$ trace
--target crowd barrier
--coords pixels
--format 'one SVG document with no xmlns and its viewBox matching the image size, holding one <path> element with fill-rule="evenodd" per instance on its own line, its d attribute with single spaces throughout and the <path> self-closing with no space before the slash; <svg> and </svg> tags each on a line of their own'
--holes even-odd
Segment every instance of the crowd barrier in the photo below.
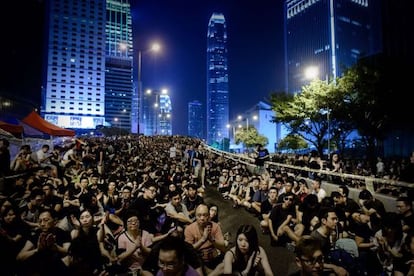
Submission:
<svg viewBox="0 0 414 276">
<path fill-rule="evenodd" d="M 285 171 L 294 176 L 302 175 L 302 172 L 309 172 L 324 176 L 326 176 L 321 178 L 335 177 L 339 177 L 347 181 L 351 181 L 363 183 L 368 190 L 372 193 L 375 198 L 383 202 L 387 212 L 397 212 L 396 203 L 396 197 L 386 194 L 376 192 L 379 187 L 390 187 L 398 189 L 405 192 L 411 189 L 414 189 L 414 183 L 410 183 L 393 180 L 349 174 L 341 173 L 334 173 L 323 169 L 317 170 L 304 167 L 299 167 L 287 164 L 271 162 L 269 160 L 266 164 L 267 168 L 282 169 L 280 170 Z M 223 151 L 205 145 L 207 150 L 216 154 L 222 155 L 224 158 L 239 162 L 246 165 L 252 172 L 255 168 L 254 159 L 242 154 L 236 154 Z M 332 191 L 338 190 L 338 185 L 325 180 L 322 182 L 322 186 L 326 191 L 329 196 Z M 348 186 L 350 191 L 348 196 L 358 202 L 360 189 L 351 187 Z M 309 184 L 311 180 L 310 178 L 300 177 L 301 178 L 305 178 Z M 403 196 L 403 192 L 397 194 Z"/>
</svg>

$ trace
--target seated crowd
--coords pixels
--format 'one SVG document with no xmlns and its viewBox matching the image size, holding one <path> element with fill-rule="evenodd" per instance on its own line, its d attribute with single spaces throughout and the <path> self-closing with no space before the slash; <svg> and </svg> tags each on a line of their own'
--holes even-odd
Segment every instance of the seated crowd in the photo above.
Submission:
<svg viewBox="0 0 414 276">
<path fill-rule="evenodd" d="M 361 189 L 358 202 L 349 198 L 349 188 L 343 185 L 329 195 L 323 188 L 321 178 L 298 178 L 280 170 L 269 170 L 262 168 L 254 173 L 244 164 L 209 151 L 196 139 L 176 136 L 140 137 L 125 136 L 115 138 L 91 138 L 76 141 L 66 148 L 55 148 L 48 155 L 49 147 L 43 146 L 34 159 L 27 145 L 9 165 L 19 175 L 8 177 L 0 196 L 0 266 L 4 275 L 273 275 L 268 254 L 258 242 L 258 232 L 267 235 L 272 246 L 285 246 L 297 252 L 296 264 L 303 276 L 316 270 L 339 275 L 380 275 L 387 272 L 396 275 L 414 275 L 414 217 L 411 198 L 401 195 L 396 201 L 398 213 L 386 212 L 383 204 L 366 189 Z M 204 197 L 207 186 L 213 186 L 236 208 L 243 208 L 258 218 L 257 225 L 242 224 L 237 231 L 234 243 L 228 240 L 218 219 L 218 206 L 205 204 Z M 346 254 L 354 259 L 351 263 L 340 262 L 337 254 Z"/>
</svg>

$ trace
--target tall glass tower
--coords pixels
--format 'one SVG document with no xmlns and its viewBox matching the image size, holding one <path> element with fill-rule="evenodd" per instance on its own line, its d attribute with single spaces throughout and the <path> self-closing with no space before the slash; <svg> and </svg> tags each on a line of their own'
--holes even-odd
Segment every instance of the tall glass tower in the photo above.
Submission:
<svg viewBox="0 0 414 276">
<path fill-rule="evenodd" d="M 228 60 L 227 53 L 227 39 L 226 24 L 224 16 L 222 13 L 213 13 L 209 21 L 207 36 L 207 143 L 211 144 L 215 142 L 221 142 L 223 138 L 228 138 L 228 129 L 226 128 L 229 118 L 229 102 L 228 79 L 228 68 L 227 64 Z"/>
<path fill-rule="evenodd" d="M 301 91 L 301 87 L 309 82 L 305 77 L 305 70 L 311 66 L 319 69 L 318 78 L 331 80 L 342 75 L 345 69 L 356 63 L 359 58 L 378 53 L 381 49 L 380 1 L 358 0 L 286 0 L 284 4 L 285 22 L 285 65 L 287 74 L 286 91 L 297 93 Z"/>
<path fill-rule="evenodd" d="M 199 101 L 195 100 L 188 103 L 188 135 L 192 137 L 200 138 L 201 139 L 205 137 L 203 132 L 204 128 L 204 118 L 205 110 L 202 103 Z"/>
<path fill-rule="evenodd" d="M 106 48 L 105 71 L 105 116 L 106 120 L 110 125 L 115 123 L 117 127 L 125 128 L 132 131 L 131 126 L 131 120 L 134 113 L 132 109 L 133 87 L 133 49 L 132 44 L 132 23 L 130 5 L 129 0 L 106 0 Z"/>
</svg>

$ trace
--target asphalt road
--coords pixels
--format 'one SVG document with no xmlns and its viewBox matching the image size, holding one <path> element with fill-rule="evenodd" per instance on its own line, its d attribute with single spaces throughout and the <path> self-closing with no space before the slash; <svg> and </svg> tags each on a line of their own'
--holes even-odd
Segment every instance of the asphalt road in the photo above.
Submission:
<svg viewBox="0 0 414 276">
<path fill-rule="evenodd" d="M 259 236 L 259 243 L 265 250 L 268 256 L 274 275 L 279 276 L 285 276 L 298 269 L 294 263 L 294 253 L 283 247 L 274 247 L 270 246 L 270 239 L 269 235 L 262 234 L 260 227 L 259 220 L 252 214 L 242 208 L 233 209 L 231 200 L 224 200 L 219 192 L 213 187 L 207 187 L 205 195 L 205 202 L 208 204 L 214 204 L 218 206 L 220 224 L 221 224 L 223 233 L 227 232 L 231 233 L 231 242 L 235 243 L 236 234 L 238 227 L 242 224 L 251 224 L 255 226 Z"/>
</svg>

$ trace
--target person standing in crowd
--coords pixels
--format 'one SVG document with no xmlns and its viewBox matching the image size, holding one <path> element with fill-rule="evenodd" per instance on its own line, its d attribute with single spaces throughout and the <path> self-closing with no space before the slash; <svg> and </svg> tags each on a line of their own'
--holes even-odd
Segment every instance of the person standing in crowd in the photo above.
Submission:
<svg viewBox="0 0 414 276">
<path fill-rule="evenodd" d="M 193 245 L 193 246 L 201 256 L 206 272 L 208 273 L 214 270 L 221 261 L 223 260 L 224 254 L 223 254 L 226 250 L 224 238 L 220 225 L 217 223 L 210 221 L 209 207 L 204 204 L 200 204 L 196 209 L 196 221 L 187 226 L 184 231 L 185 241 Z"/>
<path fill-rule="evenodd" d="M 255 163 L 256 167 L 255 171 L 257 175 L 259 175 L 263 173 L 265 169 L 265 162 L 270 160 L 270 155 L 268 150 L 263 145 L 259 144 L 258 144 L 256 146 L 256 152 Z"/>
</svg>

